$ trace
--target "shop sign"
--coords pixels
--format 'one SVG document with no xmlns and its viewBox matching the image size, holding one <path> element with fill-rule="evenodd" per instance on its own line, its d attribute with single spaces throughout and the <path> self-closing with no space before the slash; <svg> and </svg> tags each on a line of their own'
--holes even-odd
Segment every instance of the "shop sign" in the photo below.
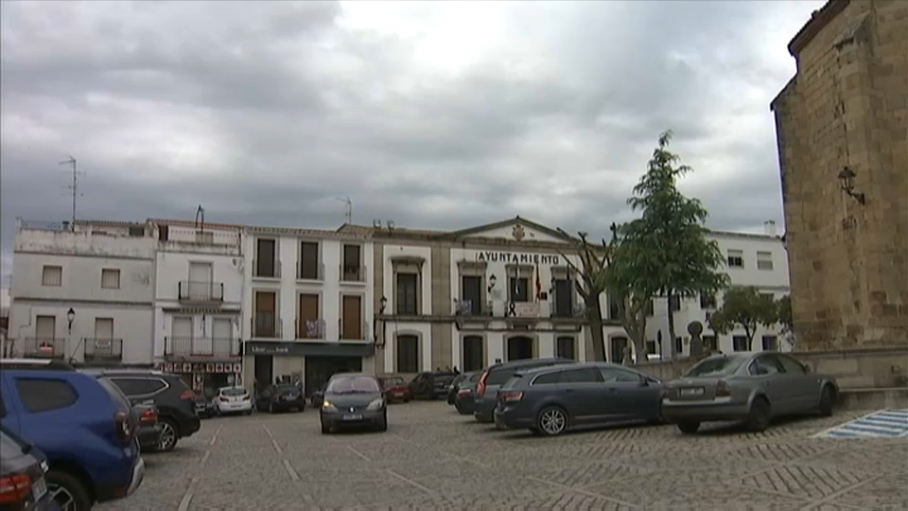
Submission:
<svg viewBox="0 0 908 511">
<path fill-rule="evenodd" d="M 477 261 L 482 262 L 500 262 L 508 264 L 557 265 L 560 263 L 560 256 L 556 254 L 524 253 L 520 253 L 501 251 L 478 251 L 475 256 Z"/>
</svg>

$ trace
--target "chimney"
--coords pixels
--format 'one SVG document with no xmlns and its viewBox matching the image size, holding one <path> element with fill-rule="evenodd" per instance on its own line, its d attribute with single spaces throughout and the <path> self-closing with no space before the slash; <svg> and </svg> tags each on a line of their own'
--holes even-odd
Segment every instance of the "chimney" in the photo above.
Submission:
<svg viewBox="0 0 908 511">
<path fill-rule="evenodd" d="M 773 237 L 777 236 L 776 224 L 774 220 L 769 220 L 764 223 L 764 233 L 769 236 L 773 236 Z"/>
</svg>

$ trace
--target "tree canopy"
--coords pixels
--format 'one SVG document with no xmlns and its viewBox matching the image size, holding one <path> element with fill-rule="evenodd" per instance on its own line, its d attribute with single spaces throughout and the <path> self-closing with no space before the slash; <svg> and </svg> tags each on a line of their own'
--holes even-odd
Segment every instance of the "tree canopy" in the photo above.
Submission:
<svg viewBox="0 0 908 511">
<path fill-rule="evenodd" d="M 726 334 L 739 327 L 744 330 L 750 347 L 758 327 L 762 325 L 768 327 L 779 322 L 779 308 L 778 304 L 771 295 L 762 293 L 754 286 L 734 286 L 725 291 L 722 306 L 710 316 L 709 323 L 710 328 L 719 334 Z"/>
</svg>

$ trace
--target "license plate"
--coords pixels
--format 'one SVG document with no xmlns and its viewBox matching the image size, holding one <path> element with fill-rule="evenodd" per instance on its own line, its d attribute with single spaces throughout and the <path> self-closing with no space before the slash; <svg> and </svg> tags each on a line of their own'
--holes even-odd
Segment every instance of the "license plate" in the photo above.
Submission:
<svg viewBox="0 0 908 511">
<path fill-rule="evenodd" d="M 360 420 L 364 417 L 363 416 L 362 414 L 346 414 L 343 416 L 343 420 Z"/>
<path fill-rule="evenodd" d="M 700 396 L 704 394 L 704 388 L 684 388 L 686 389 L 680 389 L 679 395 L 683 396 Z"/>
<path fill-rule="evenodd" d="M 395 392 L 392 394 L 396 397 L 401 397 L 403 396 L 403 392 Z"/>
<path fill-rule="evenodd" d="M 47 489 L 45 480 L 42 476 L 42 478 L 37 480 L 32 486 L 32 494 L 35 501 L 39 500 L 47 493 Z"/>
</svg>

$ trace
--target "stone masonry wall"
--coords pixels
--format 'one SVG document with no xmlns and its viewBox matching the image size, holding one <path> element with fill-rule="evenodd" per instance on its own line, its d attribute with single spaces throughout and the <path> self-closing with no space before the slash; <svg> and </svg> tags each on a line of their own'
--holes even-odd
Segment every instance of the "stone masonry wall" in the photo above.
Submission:
<svg viewBox="0 0 908 511">
<path fill-rule="evenodd" d="M 798 73 L 773 103 L 776 120 L 791 279 L 793 315 L 799 350 L 829 350 L 908 345 L 908 2 L 901 0 L 852 1 L 797 52 Z M 864 206 L 841 190 L 837 175 L 846 165 L 855 172 L 855 191 L 866 194 Z"/>
</svg>

